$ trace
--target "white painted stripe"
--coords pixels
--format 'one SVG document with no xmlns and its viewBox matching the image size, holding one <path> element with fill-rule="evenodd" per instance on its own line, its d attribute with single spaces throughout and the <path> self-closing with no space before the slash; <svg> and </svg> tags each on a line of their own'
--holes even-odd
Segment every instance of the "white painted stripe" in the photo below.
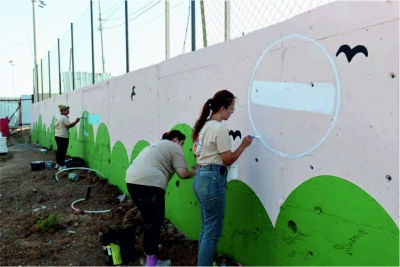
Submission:
<svg viewBox="0 0 400 267">
<path fill-rule="evenodd" d="M 335 86 L 331 83 L 324 82 L 318 83 L 314 83 L 314 87 L 307 83 L 275 82 L 256 80 L 252 83 L 251 100 L 254 104 L 256 104 L 278 108 L 303 111 L 326 114 L 332 114 L 335 104 Z"/>
</svg>

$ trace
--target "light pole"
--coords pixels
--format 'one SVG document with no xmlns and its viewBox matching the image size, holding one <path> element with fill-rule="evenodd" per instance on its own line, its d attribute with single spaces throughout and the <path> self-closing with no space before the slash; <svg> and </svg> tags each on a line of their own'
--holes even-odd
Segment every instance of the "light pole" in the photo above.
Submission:
<svg viewBox="0 0 400 267">
<path fill-rule="evenodd" d="M 12 68 L 12 97 L 16 96 L 15 95 L 15 83 L 14 68 L 15 65 L 12 59 L 11 61 L 9 61 L 10 64 Z"/>
<path fill-rule="evenodd" d="M 35 80 L 34 83 L 34 95 L 35 93 L 35 88 L 36 90 L 37 99 L 36 97 L 37 102 L 39 102 L 39 96 L 38 77 L 38 66 L 37 47 L 37 40 L 36 35 L 37 37 L 36 20 L 36 0 L 32 0 L 33 21 L 33 25 L 34 43 L 34 66 L 35 64 L 34 71 Z"/>
</svg>

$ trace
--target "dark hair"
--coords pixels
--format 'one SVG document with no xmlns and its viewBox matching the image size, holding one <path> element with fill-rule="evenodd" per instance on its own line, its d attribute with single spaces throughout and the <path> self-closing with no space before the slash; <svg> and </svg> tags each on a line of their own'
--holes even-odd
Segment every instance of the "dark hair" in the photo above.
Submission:
<svg viewBox="0 0 400 267">
<path fill-rule="evenodd" d="M 177 130 L 172 130 L 172 131 L 164 133 L 162 136 L 162 139 L 171 140 L 175 138 L 176 137 L 177 137 L 179 141 L 187 139 L 186 138 L 186 136 L 184 134 Z"/>
<path fill-rule="evenodd" d="M 212 112 L 211 115 L 219 111 L 221 107 L 223 107 L 227 109 L 231 104 L 235 97 L 230 91 L 226 90 L 223 90 L 219 91 L 214 95 L 212 99 L 208 99 L 208 100 L 203 106 L 203 108 L 200 117 L 196 122 L 193 131 L 192 135 L 193 141 L 194 141 L 206 122 L 208 118 L 210 115 L 210 111 Z"/>
</svg>

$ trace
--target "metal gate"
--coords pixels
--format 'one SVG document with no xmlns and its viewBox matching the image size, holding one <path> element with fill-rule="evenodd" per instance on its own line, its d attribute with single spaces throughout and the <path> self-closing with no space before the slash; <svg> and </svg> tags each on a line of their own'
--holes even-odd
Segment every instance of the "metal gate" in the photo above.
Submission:
<svg viewBox="0 0 400 267">
<path fill-rule="evenodd" d="M 0 98 L 0 118 L 8 118 L 9 122 L 9 128 L 14 129 L 24 125 L 31 125 L 31 119 L 32 95 L 24 95 L 19 98 Z"/>
</svg>

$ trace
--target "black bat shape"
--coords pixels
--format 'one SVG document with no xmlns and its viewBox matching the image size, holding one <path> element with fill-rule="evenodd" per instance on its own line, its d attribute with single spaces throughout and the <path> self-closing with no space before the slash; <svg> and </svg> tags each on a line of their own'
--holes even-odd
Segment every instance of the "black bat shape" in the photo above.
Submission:
<svg viewBox="0 0 400 267">
<path fill-rule="evenodd" d="M 229 135 L 233 137 L 233 140 L 237 139 L 235 138 L 238 137 L 241 139 L 241 132 L 238 130 L 235 131 L 231 130 L 229 131 Z"/>
<path fill-rule="evenodd" d="M 341 53 L 343 52 L 346 56 L 349 63 L 350 63 L 352 59 L 355 55 L 359 53 L 363 53 L 367 58 L 368 56 L 368 51 L 366 47 L 362 45 L 358 45 L 351 49 L 349 45 L 345 44 L 346 45 L 342 45 L 338 50 L 336 54 L 336 57 Z"/>
<path fill-rule="evenodd" d="M 132 87 L 131 99 L 133 102 L 133 96 L 134 96 L 137 94 L 134 92 L 135 86 Z"/>
</svg>

